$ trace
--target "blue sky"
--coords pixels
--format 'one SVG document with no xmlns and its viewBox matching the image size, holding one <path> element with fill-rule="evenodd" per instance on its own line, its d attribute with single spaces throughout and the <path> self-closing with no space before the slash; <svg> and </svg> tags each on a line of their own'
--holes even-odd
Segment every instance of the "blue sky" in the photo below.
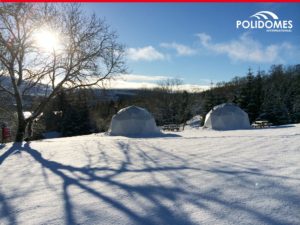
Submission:
<svg viewBox="0 0 300 225">
<path fill-rule="evenodd" d="M 273 4 L 235 3 L 129 3 L 90 3 L 82 5 L 89 12 L 94 12 L 100 17 L 104 18 L 119 35 L 119 41 L 127 46 L 127 54 L 126 58 L 130 76 L 128 76 L 122 81 L 122 85 L 148 85 L 166 77 L 182 78 L 185 84 L 202 85 L 208 85 L 211 80 L 215 82 L 229 80 L 236 76 L 244 76 L 250 66 L 256 72 L 259 68 L 267 70 L 274 64 L 294 64 L 299 63 L 300 55 L 300 3 Z M 259 11 L 270 11 L 276 14 L 280 20 L 293 20 L 292 32 L 267 32 L 263 29 L 236 29 L 236 20 L 249 20 L 249 17 Z"/>
</svg>

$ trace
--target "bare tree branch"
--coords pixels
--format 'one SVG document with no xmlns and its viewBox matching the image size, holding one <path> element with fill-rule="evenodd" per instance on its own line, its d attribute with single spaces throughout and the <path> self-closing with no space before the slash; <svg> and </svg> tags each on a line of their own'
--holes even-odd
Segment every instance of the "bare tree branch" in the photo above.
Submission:
<svg viewBox="0 0 300 225">
<path fill-rule="evenodd" d="M 39 116 L 51 99 L 55 97 L 61 90 L 66 89 L 86 88 L 95 86 L 107 79 L 126 70 L 123 59 L 124 47 L 117 42 L 117 36 L 115 32 L 111 31 L 109 26 L 95 15 L 87 16 L 82 10 L 79 4 L 51 4 L 1 3 L 0 12 L 0 67 L 5 75 L 10 78 L 10 85 L 7 87 L 0 83 L 0 90 L 4 91 L 14 96 L 17 107 L 18 119 L 19 125 L 16 140 L 21 141 L 24 137 L 24 131 L 27 124 Z M 32 94 L 30 90 L 36 90 L 43 91 L 44 97 L 36 106 L 32 114 L 29 118 L 25 119 L 23 113 L 23 97 L 27 94 Z M 45 51 L 38 44 L 36 39 L 43 29 L 58 36 L 59 45 L 56 49 Z"/>
</svg>

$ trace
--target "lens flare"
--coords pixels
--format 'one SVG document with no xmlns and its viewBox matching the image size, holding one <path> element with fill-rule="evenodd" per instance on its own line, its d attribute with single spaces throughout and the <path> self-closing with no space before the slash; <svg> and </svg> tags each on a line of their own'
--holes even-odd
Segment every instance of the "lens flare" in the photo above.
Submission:
<svg viewBox="0 0 300 225">
<path fill-rule="evenodd" d="M 60 39 L 58 34 L 55 32 L 50 30 L 44 29 L 38 29 L 40 30 L 36 31 L 34 36 L 35 42 L 40 49 L 45 52 L 50 53 L 58 51 L 61 47 Z"/>
</svg>

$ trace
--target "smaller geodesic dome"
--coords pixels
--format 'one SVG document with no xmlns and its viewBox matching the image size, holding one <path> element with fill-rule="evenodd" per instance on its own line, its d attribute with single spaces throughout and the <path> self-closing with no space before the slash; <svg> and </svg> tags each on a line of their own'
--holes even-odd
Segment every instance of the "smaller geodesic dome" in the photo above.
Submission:
<svg viewBox="0 0 300 225">
<path fill-rule="evenodd" d="M 131 136 L 149 136 L 154 135 L 160 133 L 160 132 L 156 125 L 155 121 L 153 117 L 146 109 L 139 107 L 134 106 L 130 106 L 120 110 L 119 112 L 112 117 L 112 119 L 110 127 L 109 132 L 112 135 Z"/>
<path fill-rule="evenodd" d="M 213 129 L 218 130 L 224 130 L 245 129 L 249 129 L 250 125 L 249 118 L 247 113 L 237 106 L 231 103 L 226 103 L 216 106 L 206 115 L 205 120 L 204 127 Z"/>
</svg>

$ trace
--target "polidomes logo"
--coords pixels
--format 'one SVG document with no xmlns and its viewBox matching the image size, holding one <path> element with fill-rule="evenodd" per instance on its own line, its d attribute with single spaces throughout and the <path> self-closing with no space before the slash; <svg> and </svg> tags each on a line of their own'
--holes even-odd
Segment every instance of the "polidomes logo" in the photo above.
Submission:
<svg viewBox="0 0 300 225">
<path fill-rule="evenodd" d="M 262 29 L 266 31 L 267 32 L 292 32 L 293 25 L 293 21 L 291 20 L 280 20 L 278 16 L 274 13 L 269 11 L 260 11 L 250 16 L 250 20 L 237 20 L 236 23 L 236 28 L 239 29 Z"/>
<path fill-rule="evenodd" d="M 251 16 L 249 17 L 254 17 L 258 19 L 261 19 L 262 18 L 267 20 L 269 15 L 270 16 L 275 20 L 278 20 L 279 18 L 275 13 L 268 11 L 261 11 L 259 12 L 258 12 Z"/>
</svg>

